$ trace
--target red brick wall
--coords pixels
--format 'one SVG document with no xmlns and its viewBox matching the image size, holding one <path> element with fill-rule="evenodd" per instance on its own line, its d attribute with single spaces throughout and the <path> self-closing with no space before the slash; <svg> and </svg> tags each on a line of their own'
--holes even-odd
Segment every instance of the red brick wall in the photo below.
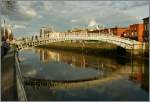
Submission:
<svg viewBox="0 0 150 102">
<path fill-rule="evenodd" d="M 138 27 L 137 31 L 138 33 L 138 41 L 143 41 L 143 37 L 144 25 L 143 24 L 139 24 Z"/>
<path fill-rule="evenodd" d="M 128 29 L 126 28 L 117 28 L 117 36 L 120 36 L 121 38 L 121 34 L 122 34 Z"/>
<path fill-rule="evenodd" d="M 131 37 L 133 37 L 132 32 L 135 33 L 137 32 L 137 35 L 138 41 L 143 41 L 143 35 L 144 25 L 142 24 L 134 24 L 129 26 L 129 30 L 125 32 L 127 32 L 130 36 Z"/>
<path fill-rule="evenodd" d="M 116 28 L 112 28 L 111 27 L 110 32 L 114 34 L 114 35 L 121 36 L 121 34 L 122 34 L 128 29 L 126 28 L 121 28 L 117 27 L 119 28 L 114 27 Z"/>
</svg>

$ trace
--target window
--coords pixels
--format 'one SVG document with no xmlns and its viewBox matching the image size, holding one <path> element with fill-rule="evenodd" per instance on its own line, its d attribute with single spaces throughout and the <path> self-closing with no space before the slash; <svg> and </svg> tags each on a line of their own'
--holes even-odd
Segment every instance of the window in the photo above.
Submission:
<svg viewBox="0 0 150 102">
<path fill-rule="evenodd" d="M 137 32 L 136 33 L 135 31 L 134 36 L 137 37 Z"/>
</svg>

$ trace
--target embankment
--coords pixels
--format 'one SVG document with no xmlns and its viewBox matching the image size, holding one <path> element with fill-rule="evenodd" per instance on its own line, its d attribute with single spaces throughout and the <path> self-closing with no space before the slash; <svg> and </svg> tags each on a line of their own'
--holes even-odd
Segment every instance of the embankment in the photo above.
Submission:
<svg viewBox="0 0 150 102">
<path fill-rule="evenodd" d="M 102 42 L 81 42 L 83 43 L 79 42 L 73 42 L 68 41 L 64 42 L 60 42 L 48 44 L 46 45 L 41 45 L 37 47 L 44 48 L 48 48 L 58 50 L 73 51 L 73 52 L 85 54 L 90 55 L 97 55 L 106 56 L 110 56 L 112 57 L 117 55 L 117 47 L 116 45 Z"/>
<path fill-rule="evenodd" d="M 48 48 L 57 50 L 72 51 L 78 53 L 80 53 L 88 55 L 93 55 L 98 56 L 98 55 L 106 57 L 111 57 L 113 58 L 117 56 L 127 57 L 127 58 L 131 57 L 131 53 L 132 55 L 131 51 L 128 51 L 113 44 L 108 43 L 104 42 L 95 41 L 91 42 L 93 41 L 88 42 L 84 41 L 85 42 L 76 42 L 67 41 L 63 42 L 58 42 L 52 43 L 45 45 L 41 45 L 37 47 L 44 48 Z M 141 58 L 143 55 L 140 53 L 139 54 L 135 54 L 134 57 L 136 57 Z M 145 58 L 148 58 L 148 56 L 144 56 Z"/>
</svg>

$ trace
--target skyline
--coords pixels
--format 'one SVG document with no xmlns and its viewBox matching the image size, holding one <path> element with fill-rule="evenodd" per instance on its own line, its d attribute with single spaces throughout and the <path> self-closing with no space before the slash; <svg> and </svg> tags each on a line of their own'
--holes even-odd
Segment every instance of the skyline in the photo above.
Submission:
<svg viewBox="0 0 150 102">
<path fill-rule="evenodd" d="M 149 2 L 147 1 L 14 1 L 10 7 L 6 7 L 6 2 L 3 2 L 1 11 L 2 17 L 6 19 L 6 21 L 13 25 L 13 32 L 15 37 L 23 36 L 21 37 L 29 36 L 34 32 L 39 34 L 40 28 L 43 26 L 53 26 L 56 31 L 65 31 L 72 28 L 79 27 L 87 27 L 91 21 L 94 21 L 94 24 L 101 25 L 103 25 L 107 27 L 122 26 L 128 26 L 129 24 L 136 23 L 141 23 L 143 18 L 149 16 Z"/>
</svg>

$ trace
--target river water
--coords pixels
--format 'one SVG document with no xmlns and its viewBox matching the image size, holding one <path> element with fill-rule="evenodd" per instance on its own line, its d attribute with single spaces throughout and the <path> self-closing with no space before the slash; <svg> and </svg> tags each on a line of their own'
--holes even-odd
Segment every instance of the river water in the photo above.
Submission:
<svg viewBox="0 0 150 102">
<path fill-rule="evenodd" d="M 71 100 L 82 100 L 86 101 L 91 100 L 115 100 L 113 101 L 120 100 L 149 100 L 149 64 L 148 60 L 139 59 L 131 58 L 126 58 L 118 57 L 112 58 L 109 56 L 107 57 L 78 54 L 76 53 L 56 50 L 39 48 L 34 48 L 19 52 L 19 58 L 21 62 L 21 70 L 24 80 L 24 85 L 28 100 L 34 101 L 39 100 L 45 101 L 52 100 L 58 101 L 62 100 L 66 101 Z"/>
</svg>

